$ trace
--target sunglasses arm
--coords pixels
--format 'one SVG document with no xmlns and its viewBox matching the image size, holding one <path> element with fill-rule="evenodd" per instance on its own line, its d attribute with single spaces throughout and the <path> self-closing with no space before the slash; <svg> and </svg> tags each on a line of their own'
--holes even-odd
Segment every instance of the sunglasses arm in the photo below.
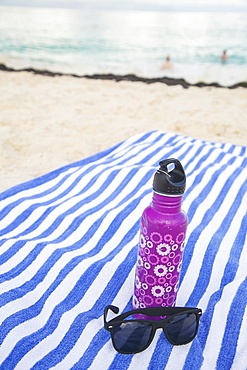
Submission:
<svg viewBox="0 0 247 370">
<path fill-rule="evenodd" d="M 104 312 L 104 326 L 107 330 L 107 324 L 108 322 L 106 320 L 107 315 L 109 310 L 110 310 L 116 314 L 118 314 L 119 310 L 119 308 L 115 306 L 111 305 L 109 305 L 105 307 Z"/>
</svg>

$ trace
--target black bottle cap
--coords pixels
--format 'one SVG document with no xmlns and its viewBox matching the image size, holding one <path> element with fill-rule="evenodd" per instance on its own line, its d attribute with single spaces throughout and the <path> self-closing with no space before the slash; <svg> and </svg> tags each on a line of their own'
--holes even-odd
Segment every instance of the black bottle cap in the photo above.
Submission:
<svg viewBox="0 0 247 370">
<path fill-rule="evenodd" d="M 186 183 L 186 176 L 183 168 L 179 160 L 172 158 L 159 162 L 160 168 L 156 172 L 154 176 L 153 186 L 153 190 L 157 193 L 170 196 L 178 196 L 182 195 L 185 191 Z"/>
</svg>

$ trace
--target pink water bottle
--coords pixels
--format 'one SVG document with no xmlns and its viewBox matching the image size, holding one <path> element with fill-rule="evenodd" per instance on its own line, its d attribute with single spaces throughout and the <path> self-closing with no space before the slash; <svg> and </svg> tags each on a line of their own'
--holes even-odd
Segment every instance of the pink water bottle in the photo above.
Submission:
<svg viewBox="0 0 247 370">
<path fill-rule="evenodd" d="M 186 177 L 181 163 L 176 159 L 171 158 L 160 162 L 160 168 L 155 172 L 153 183 L 153 195 L 152 204 L 145 209 L 142 216 L 135 277 L 133 304 L 133 309 L 158 306 L 171 306 L 175 305 L 183 256 L 184 242 L 188 222 L 186 214 L 181 210 L 182 200 L 182 195 L 185 191 Z"/>
</svg>

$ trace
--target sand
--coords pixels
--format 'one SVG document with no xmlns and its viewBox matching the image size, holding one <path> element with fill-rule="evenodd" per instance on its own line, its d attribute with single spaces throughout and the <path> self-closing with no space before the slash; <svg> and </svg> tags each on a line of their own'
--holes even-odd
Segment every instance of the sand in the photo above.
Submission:
<svg viewBox="0 0 247 370">
<path fill-rule="evenodd" d="M 146 84 L 142 82 L 92 80 L 67 76 L 61 76 L 53 77 L 36 75 L 29 72 L 6 72 L 0 71 L 0 156 L 1 160 L 0 173 L 0 192 L 13 186 L 37 177 L 63 166 L 109 148 L 118 143 L 136 134 L 154 130 L 161 130 L 165 132 L 172 132 L 192 137 L 218 142 L 227 142 L 247 146 L 247 89 L 242 87 L 232 90 L 226 88 L 204 87 L 190 87 L 186 90 L 181 86 L 168 86 L 162 83 Z"/>
</svg>

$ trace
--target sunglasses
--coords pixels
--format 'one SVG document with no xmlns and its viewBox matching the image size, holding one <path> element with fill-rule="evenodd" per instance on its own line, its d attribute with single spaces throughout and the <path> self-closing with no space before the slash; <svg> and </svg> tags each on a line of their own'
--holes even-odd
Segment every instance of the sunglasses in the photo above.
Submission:
<svg viewBox="0 0 247 370">
<path fill-rule="evenodd" d="M 109 309 L 118 315 L 119 308 L 115 306 L 109 305 L 104 309 L 104 326 L 106 330 L 110 331 L 113 345 L 116 351 L 125 354 L 131 354 L 138 353 L 146 349 L 152 341 L 156 331 L 158 328 L 162 328 L 166 337 L 171 344 L 176 345 L 182 345 L 191 342 L 195 337 L 198 331 L 199 321 L 202 314 L 202 310 L 197 308 L 169 307 L 154 307 L 132 310 L 122 314 L 114 318 L 107 322 L 106 319 Z M 152 319 L 154 320 L 141 319 L 123 320 L 127 317 L 138 314 L 154 317 L 161 316 L 166 318 L 160 320 Z"/>
</svg>

